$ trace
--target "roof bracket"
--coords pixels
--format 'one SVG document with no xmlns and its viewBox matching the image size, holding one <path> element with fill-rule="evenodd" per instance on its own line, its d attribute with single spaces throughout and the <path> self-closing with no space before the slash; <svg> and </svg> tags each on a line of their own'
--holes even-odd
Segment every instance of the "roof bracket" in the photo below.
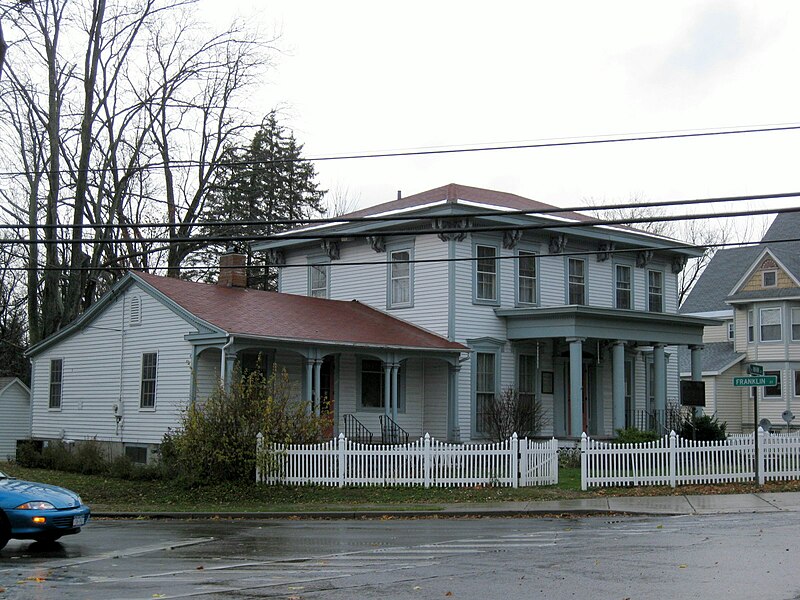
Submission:
<svg viewBox="0 0 800 600">
<path fill-rule="evenodd" d="M 521 239 L 523 234 L 522 230 L 505 230 L 503 233 L 503 248 L 508 249 L 514 249 L 518 244 Z"/>
<path fill-rule="evenodd" d="M 567 244 L 568 238 L 566 234 L 560 233 L 561 234 L 554 235 L 550 237 L 549 246 L 549 254 L 559 254 L 563 253 L 565 249 Z"/>
<path fill-rule="evenodd" d="M 321 240 L 321 247 L 323 251 L 328 257 L 331 260 L 338 260 L 340 257 L 340 247 L 339 242 L 326 238 Z"/>
<path fill-rule="evenodd" d="M 373 251 L 377 253 L 382 253 L 386 251 L 386 241 L 384 236 L 379 236 L 375 235 L 373 236 L 368 236 L 367 239 L 368 242 Z"/>
<path fill-rule="evenodd" d="M 646 267 L 652 260 L 653 256 L 653 250 L 642 250 L 637 253 L 636 258 L 636 267 L 642 268 Z"/>
<path fill-rule="evenodd" d="M 597 262 L 603 262 L 610 259 L 615 249 L 615 244 L 612 242 L 603 242 L 598 245 Z"/>
<path fill-rule="evenodd" d="M 671 269 L 672 273 L 677 274 L 681 272 L 685 267 L 687 263 L 688 257 L 684 256 L 677 255 L 672 257 L 671 265 Z"/>
</svg>

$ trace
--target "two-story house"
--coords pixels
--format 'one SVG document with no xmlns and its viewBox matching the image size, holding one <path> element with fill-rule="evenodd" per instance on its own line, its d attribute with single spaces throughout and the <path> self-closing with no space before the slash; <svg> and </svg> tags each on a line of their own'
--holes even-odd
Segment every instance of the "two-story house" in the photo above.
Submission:
<svg viewBox="0 0 800 600">
<path fill-rule="evenodd" d="M 279 271 L 280 292 L 336 299 L 355 299 L 468 347 L 471 353 L 458 365 L 450 365 L 450 404 L 441 407 L 436 433 L 452 440 L 475 440 L 486 436 L 486 405 L 506 387 L 513 387 L 523 401 L 541 401 L 550 425 L 540 434 L 576 438 L 583 432 L 606 437 L 623 427 L 663 428 L 668 402 L 678 403 L 677 345 L 688 346 L 699 371 L 703 327 L 718 321 L 677 315 L 678 272 L 700 251 L 666 238 L 622 226 L 596 224 L 593 219 L 512 194 L 452 184 L 345 215 L 342 221 L 289 232 L 280 240 L 255 245 Z M 369 395 L 368 374 L 382 370 L 385 382 L 395 376 L 389 363 L 380 364 L 373 355 L 333 358 L 336 373 L 355 372 L 355 386 L 340 379 L 335 400 L 337 421 L 352 414 L 369 429 L 379 429 L 378 417 L 391 418 L 417 436 L 434 424 L 418 416 L 431 410 L 427 393 L 447 381 L 427 364 L 399 366 L 403 389 L 398 397 Z M 415 388 L 423 393 L 411 393 L 410 381 L 425 382 Z"/>
<path fill-rule="evenodd" d="M 622 226 L 611 225 L 511 194 L 452 184 L 347 215 L 340 221 L 296 230 L 256 247 L 279 272 L 279 293 L 248 289 L 243 254 L 224 254 L 217 285 L 131 272 L 72 324 L 32 348 L 32 436 L 36 439 L 96 439 L 145 461 L 168 429 L 180 426 L 181 412 L 190 402 L 208 397 L 219 381 L 229 382 L 237 362 L 243 369 L 283 367 L 295 385 L 295 394 L 318 412 L 331 414 L 334 433 L 398 441 L 403 430 L 412 438 L 424 434 L 453 441 L 483 440 L 487 435 L 487 406 L 505 388 L 514 388 L 521 402 L 540 402 L 549 423 L 539 434 L 575 439 L 583 432 L 605 437 L 626 426 L 663 428 L 668 402 L 678 401 L 677 345 L 690 347 L 699 380 L 703 326 L 718 321 L 677 314 L 677 276 L 688 258 L 700 252 L 675 241 Z"/>
<path fill-rule="evenodd" d="M 722 319 L 724 323 L 705 329 L 702 372 L 706 385 L 706 411 L 716 413 L 720 421 L 727 423 L 729 433 L 753 431 L 755 421 L 754 400 L 757 404 L 758 420 L 768 419 L 775 429 L 787 428 L 787 423 L 783 419 L 784 411 L 798 410 L 800 399 L 800 243 L 795 241 L 800 225 L 800 212 L 778 214 L 758 245 L 718 250 L 680 309 L 680 314 Z M 777 377 L 777 385 L 760 387 L 734 387 L 732 378 L 747 374 L 750 364 L 762 366 L 765 374 Z M 683 358 L 681 372 L 688 377 L 689 358 Z"/>
</svg>

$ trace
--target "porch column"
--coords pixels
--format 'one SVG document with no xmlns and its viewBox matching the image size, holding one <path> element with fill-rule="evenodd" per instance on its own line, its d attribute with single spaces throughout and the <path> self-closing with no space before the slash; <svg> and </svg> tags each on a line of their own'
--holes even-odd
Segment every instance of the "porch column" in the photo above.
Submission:
<svg viewBox="0 0 800 600">
<path fill-rule="evenodd" d="M 702 381 L 702 352 L 705 346 L 701 345 L 693 345 L 689 346 L 691 354 L 691 380 L 699 382 Z M 703 411 L 703 407 L 693 407 L 693 412 L 695 416 L 701 415 Z"/>
<path fill-rule="evenodd" d="M 582 400 L 583 396 L 582 383 L 582 344 L 585 338 L 566 338 L 569 345 L 569 354 L 570 362 L 569 366 L 570 396 L 570 430 L 572 436 L 580 436 L 583 431 L 583 404 Z"/>
<path fill-rule="evenodd" d="M 314 359 L 305 359 L 305 401 L 307 404 L 309 412 L 313 409 L 313 373 Z"/>
<path fill-rule="evenodd" d="M 320 403 L 321 404 L 320 392 L 321 386 L 321 373 L 322 359 L 315 359 L 313 364 L 314 376 L 314 411 L 317 416 L 319 416 L 321 411 Z"/>
<path fill-rule="evenodd" d="M 453 443 L 460 443 L 460 435 L 458 397 L 458 385 L 459 373 L 461 369 L 461 365 L 449 365 L 448 407 L 448 411 L 450 424 L 450 437 L 449 441 Z"/>
<path fill-rule="evenodd" d="M 397 419 L 398 406 L 399 398 L 398 375 L 400 365 L 397 363 L 391 364 L 391 396 L 392 400 L 391 405 L 391 410 L 392 418 L 396 423 Z"/>
<path fill-rule="evenodd" d="M 665 344 L 654 344 L 653 348 L 654 370 L 654 400 L 658 418 L 662 419 L 662 425 L 666 415 L 666 393 L 667 389 L 666 374 L 666 367 Z"/>
<path fill-rule="evenodd" d="M 391 364 L 387 362 L 384 362 L 384 413 L 387 418 L 391 418 L 391 370 Z"/>
<path fill-rule="evenodd" d="M 612 427 L 615 433 L 619 429 L 625 429 L 625 381 L 624 377 L 625 357 L 625 350 L 624 341 L 618 340 L 612 344 Z"/>
</svg>

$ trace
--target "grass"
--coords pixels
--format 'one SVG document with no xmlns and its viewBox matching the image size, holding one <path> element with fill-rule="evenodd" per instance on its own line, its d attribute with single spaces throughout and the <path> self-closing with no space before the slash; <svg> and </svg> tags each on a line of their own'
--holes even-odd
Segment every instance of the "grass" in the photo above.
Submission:
<svg viewBox="0 0 800 600">
<path fill-rule="evenodd" d="M 488 503 L 512 501 L 529 502 L 615 496 L 643 496 L 654 495 L 748 493 L 764 491 L 800 491 L 800 481 L 769 483 L 761 489 L 753 484 L 730 484 L 710 486 L 652 487 L 599 488 L 584 492 L 580 490 L 580 468 L 560 468 L 558 485 L 526 488 L 486 487 L 452 488 L 394 487 L 373 487 L 271 486 L 248 483 L 211 482 L 199 487 L 186 489 L 169 480 L 132 481 L 97 475 L 86 475 L 41 469 L 24 468 L 14 464 L 0 463 L 0 471 L 17 478 L 59 485 L 75 491 L 97 512 L 250 512 L 331 511 L 365 508 L 401 510 L 435 510 L 450 503 Z"/>
</svg>

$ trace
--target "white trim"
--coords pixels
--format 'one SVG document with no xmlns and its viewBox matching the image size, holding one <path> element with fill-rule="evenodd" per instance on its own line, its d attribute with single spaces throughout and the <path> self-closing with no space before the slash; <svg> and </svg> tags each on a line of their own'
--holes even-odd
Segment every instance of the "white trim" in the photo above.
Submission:
<svg viewBox="0 0 800 600">
<path fill-rule="evenodd" d="M 722 310 L 702 312 L 684 313 L 680 313 L 688 316 L 694 316 L 704 318 L 721 318 L 730 317 L 734 315 L 734 311 L 732 310 Z"/>
<path fill-rule="evenodd" d="M 704 377 L 715 377 L 721 375 L 734 366 L 739 363 L 743 361 L 746 357 L 743 353 L 741 356 L 736 358 L 728 364 L 722 368 L 716 371 L 703 371 L 701 375 Z M 681 371 L 679 375 L 680 378 L 691 377 L 691 371 L 685 372 Z"/>
<path fill-rule="evenodd" d="M 746 271 L 744 276 L 736 283 L 729 293 L 728 296 L 735 294 L 739 289 L 743 285 L 751 278 L 764 258 L 768 254 L 773 259 L 780 269 L 799 287 L 800 287 L 800 282 L 784 264 L 773 254 L 769 248 L 765 248 L 762 252 L 751 264 L 750 268 Z"/>
<path fill-rule="evenodd" d="M 2 396 L 12 385 L 16 384 L 22 387 L 25 392 L 30 396 L 30 390 L 19 378 L 15 377 L 6 385 L 0 389 L 0 396 Z"/>
</svg>

